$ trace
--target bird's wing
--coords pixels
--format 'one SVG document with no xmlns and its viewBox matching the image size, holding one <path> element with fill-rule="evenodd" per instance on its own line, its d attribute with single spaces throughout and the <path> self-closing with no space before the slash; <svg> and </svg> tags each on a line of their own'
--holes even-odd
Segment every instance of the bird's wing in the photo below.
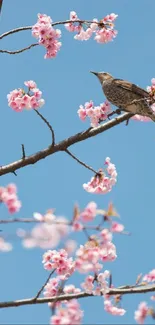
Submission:
<svg viewBox="0 0 155 325">
<path fill-rule="evenodd" d="M 124 80 L 120 79 L 113 79 L 113 81 L 117 86 L 132 92 L 139 95 L 143 97 L 148 97 L 149 95 L 149 93 L 143 89 L 137 86 L 136 85 Z"/>
</svg>

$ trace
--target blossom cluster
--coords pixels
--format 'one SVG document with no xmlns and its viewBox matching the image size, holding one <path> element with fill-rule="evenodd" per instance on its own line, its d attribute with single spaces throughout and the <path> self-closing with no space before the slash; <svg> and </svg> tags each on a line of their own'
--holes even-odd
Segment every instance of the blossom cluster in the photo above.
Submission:
<svg viewBox="0 0 155 325">
<path fill-rule="evenodd" d="M 24 83 L 28 88 L 28 92 L 26 93 L 23 89 L 19 88 L 20 89 L 15 89 L 8 94 L 7 96 L 8 102 L 8 106 L 10 107 L 17 112 L 19 112 L 23 111 L 23 109 L 29 110 L 32 109 L 37 109 L 43 106 L 45 102 L 44 99 L 41 98 L 42 94 L 42 92 L 38 89 L 36 84 L 34 81 L 30 80 L 31 81 L 25 81 Z"/>
<path fill-rule="evenodd" d="M 147 86 L 147 88 L 146 88 L 148 92 L 150 97 L 150 102 L 153 104 L 151 105 L 150 103 L 150 108 L 151 108 L 153 113 L 155 114 L 155 102 L 154 104 L 155 100 L 155 78 L 152 78 L 151 81 L 152 85 L 151 83 L 151 86 Z M 151 118 L 150 118 L 146 116 L 142 116 L 137 114 L 133 116 L 132 119 L 135 120 L 139 121 L 144 122 L 152 121 Z"/>
<path fill-rule="evenodd" d="M 94 39 L 95 40 L 99 43 L 106 43 L 111 41 L 116 37 L 117 33 L 117 32 L 114 28 L 114 22 L 118 15 L 117 15 L 113 13 L 109 15 L 106 16 L 106 17 L 99 21 L 97 19 L 93 19 L 92 23 L 84 22 L 76 22 L 74 21 L 80 20 L 77 15 L 75 11 L 71 11 L 70 14 L 70 18 L 71 22 L 65 24 L 66 29 L 70 32 L 74 32 L 78 33 L 74 36 L 74 39 L 83 41 L 84 40 L 89 40 L 93 34 L 95 34 Z"/>
<path fill-rule="evenodd" d="M 117 258 L 116 249 L 115 245 L 112 242 L 112 233 L 107 229 L 103 229 L 98 236 L 91 236 L 89 241 L 84 245 L 80 245 L 79 249 L 76 251 L 75 268 L 78 272 L 83 274 L 89 272 L 93 272 L 98 273 L 103 267 L 103 262 L 108 262 L 113 261 Z"/>
<path fill-rule="evenodd" d="M 78 112 L 79 118 L 83 121 L 88 117 L 90 118 L 91 126 L 94 127 L 98 126 L 100 122 L 106 120 L 110 111 L 110 103 L 107 101 L 106 101 L 98 106 L 94 106 L 94 105 L 93 101 L 89 101 L 91 102 L 87 102 L 83 105 L 85 106 L 81 105 L 80 106 Z"/>
<path fill-rule="evenodd" d="M 53 248 L 57 246 L 60 242 L 62 238 L 67 235 L 69 231 L 69 227 L 67 223 L 67 219 L 63 217 L 57 217 L 53 214 L 53 210 L 48 210 L 46 214 L 44 216 L 39 213 L 34 213 L 33 216 L 36 221 L 38 221 L 38 224 L 34 226 L 30 232 L 28 232 L 23 229 L 18 229 L 17 231 L 17 235 L 22 238 L 23 238 L 23 242 L 22 243 L 25 248 L 32 248 L 39 247 L 43 249 Z"/>
<path fill-rule="evenodd" d="M 55 269 L 57 274 L 63 277 L 61 277 L 63 280 L 66 279 L 74 272 L 75 268 L 75 264 L 73 261 L 73 259 L 68 257 L 68 253 L 64 249 L 60 249 L 60 251 L 52 250 L 47 251 L 43 256 L 43 261 L 44 267 L 46 270 L 50 270 L 50 271 Z"/>
<path fill-rule="evenodd" d="M 3 202 L 7 207 L 10 214 L 11 214 L 15 213 L 19 211 L 21 207 L 21 200 L 20 202 L 17 196 L 17 189 L 15 184 L 9 184 L 8 186 L 4 187 L 0 187 L 0 202 Z"/>
<path fill-rule="evenodd" d="M 78 299 L 73 299 L 65 302 L 63 308 L 62 304 L 56 309 L 56 313 L 55 315 L 51 317 L 51 324 L 54 325 L 58 325 L 62 324 L 71 325 L 73 324 L 80 325 L 82 320 L 83 315 L 83 311 L 80 308 L 80 306 L 77 300 Z"/>
<path fill-rule="evenodd" d="M 61 37 L 61 31 L 58 29 L 54 29 L 52 25 L 52 21 L 51 17 L 44 14 L 38 14 L 38 20 L 36 24 L 32 26 L 32 34 L 34 37 L 39 39 L 39 44 L 44 46 L 45 47 L 47 52 L 44 57 L 45 58 L 53 58 L 58 54 L 56 53 L 60 50 L 61 44 L 62 43 L 57 40 Z"/>
<path fill-rule="evenodd" d="M 111 191 L 113 186 L 116 184 L 117 180 L 117 173 L 115 165 L 112 163 L 109 157 L 108 156 L 105 160 L 106 170 L 108 176 L 104 173 L 102 169 L 100 169 L 98 173 L 93 177 L 91 179 L 88 183 L 83 184 L 83 188 L 88 192 L 93 193 L 98 193 L 105 194 Z"/>
<path fill-rule="evenodd" d="M 81 283 L 81 287 L 85 290 L 86 293 L 96 295 L 106 294 L 108 292 L 109 288 L 109 286 L 107 280 L 110 276 L 110 272 L 107 270 L 106 269 L 103 273 L 99 273 L 96 277 L 91 275 L 88 275 L 83 283 Z"/>
<path fill-rule="evenodd" d="M 146 318 L 148 315 L 149 311 L 149 307 L 148 307 L 146 302 L 141 302 L 138 307 L 138 310 L 135 311 L 135 317 L 134 317 L 137 323 L 140 324 L 144 324 L 144 322 Z"/>
<path fill-rule="evenodd" d="M 105 311 L 115 316 L 123 316 L 126 312 L 126 310 L 122 308 L 120 308 L 117 306 L 113 305 L 111 300 L 107 299 L 104 301 L 104 307 Z"/>
</svg>

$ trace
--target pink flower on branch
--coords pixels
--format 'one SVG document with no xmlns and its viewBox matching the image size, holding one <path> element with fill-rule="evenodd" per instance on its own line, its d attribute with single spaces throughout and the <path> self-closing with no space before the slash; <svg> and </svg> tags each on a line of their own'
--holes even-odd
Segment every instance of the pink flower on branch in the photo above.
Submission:
<svg viewBox="0 0 155 325">
<path fill-rule="evenodd" d="M 81 21 L 77 22 L 77 20 L 80 20 L 77 15 L 75 11 L 71 11 L 70 14 L 70 20 L 72 20 L 73 21 L 65 24 L 66 29 L 70 32 L 74 32 L 78 33 L 74 36 L 74 39 L 84 41 L 86 41 L 90 39 L 92 35 L 95 35 L 94 38 L 98 43 L 106 43 L 111 41 L 116 37 L 117 33 L 117 32 L 114 28 L 114 22 L 118 15 L 112 14 L 108 15 L 104 18 L 99 21 L 98 21 L 95 17 L 91 23 L 90 23 L 86 21 Z"/>
<path fill-rule="evenodd" d="M 115 165 L 111 163 L 110 159 L 108 156 L 105 161 L 106 168 L 106 172 L 108 176 L 104 173 L 102 169 L 100 169 L 98 173 L 93 177 L 91 178 L 90 182 L 83 184 L 83 187 L 87 192 L 101 194 L 105 194 L 111 191 L 113 186 L 116 184 L 117 180 L 117 174 Z"/>
<path fill-rule="evenodd" d="M 55 269 L 56 273 L 60 276 L 63 276 L 63 279 L 66 279 L 74 272 L 75 268 L 75 264 L 73 260 L 73 259 L 68 257 L 68 253 L 63 249 L 58 250 L 60 251 L 52 250 L 47 251 L 43 256 L 43 261 L 44 267 L 45 269 L 50 271 Z"/>
<path fill-rule="evenodd" d="M 107 119 L 108 115 L 109 114 L 111 110 L 110 109 L 110 105 L 108 101 L 104 101 L 106 102 L 100 104 L 100 106 L 94 106 L 93 102 L 91 100 L 90 102 L 86 102 L 84 105 L 80 105 L 78 112 L 79 117 L 83 122 L 88 116 L 90 119 L 91 125 L 92 127 L 96 127 L 103 121 Z"/>
<path fill-rule="evenodd" d="M 47 52 L 44 57 L 45 58 L 52 58 L 56 57 L 58 51 L 59 51 L 62 44 L 58 40 L 61 36 L 61 31 L 58 29 L 54 29 L 52 26 L 52 21 L 51 17 L 44 14 L 38 14 L 38 20 L 36 24 L 32 27 L 32 34 L 34 37 L 39 39 L 39 44 L 44 46 L 45 47 Z"/>
<path fill-rule="evenodd" d="M 8 106 L 10 107 L 17 112 L 19 112 L 23 111 L 23 109 L 29 110 L 33 109 L 37 109 L 43 106 L 45 103 L 44 99 L 40 97 L 42 97 L 42 92 L 38 89 L 36 84 L 34 81 L 30 80 L 31 81 L 25 81 L 24 83 L 28 88 L 27 94 L 24 90 L 25 89 L 18 88 L 20 89 L 15 89 L 8 94 L 7 96 L 8 102 Z"/>
</svg>

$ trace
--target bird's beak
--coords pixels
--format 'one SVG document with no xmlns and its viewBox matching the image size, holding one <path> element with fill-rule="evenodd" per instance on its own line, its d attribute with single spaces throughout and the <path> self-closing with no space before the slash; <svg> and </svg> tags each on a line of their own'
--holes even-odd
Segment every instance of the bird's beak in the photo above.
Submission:
<svg viewBox="0 0 155 325">
<path fill-rule="evenodd" d="M 91 71 L 89 72 L 95 75 L 98 76 L 98 73 L 93 71 Z"/>
</svg>

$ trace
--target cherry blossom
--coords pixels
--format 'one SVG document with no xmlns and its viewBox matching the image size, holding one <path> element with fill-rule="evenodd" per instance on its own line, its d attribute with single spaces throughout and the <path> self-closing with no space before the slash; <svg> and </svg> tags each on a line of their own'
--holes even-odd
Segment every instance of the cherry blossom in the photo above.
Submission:
<svg viewBox="0 0 155 325">
<path fill-rule="evenodd" d="M 43 106 L 45 102 L 43 98 L 41 98 L 42 94 L 42 92 L 38 89 L 36 84 L 34 81 L 30 80 L 31 81 L 25 81 L 24 83 L 28 88 L 28 92 L 26 93 L 23 89 L 19 88 L 20 89 L 15 89 L 8 94 L 7 96 L 8 102 L 8 106 L 10 107 L 17 112 L 19 112 L 23 111 L 23 109 L 29 110 L 33 109 L 37 109 Z"/>
<path fill-rule="evenodd" d="M 23 238 L 23 246 L 26 248 L 30 248 L 39 247 L 43 249 L 54 248 L 58 245 L 61 240 L 65 236 L 69 233 L 69 226 L 68 226 L 66 218 L 62 217 L 57 217 L 53 214 L 53 210 L 48 210 L 46 214 L 44 216 L 39 213 L 34 213 L 34 218 L 39 221 L 40 221 L 40 223 L 34 226 L 30 232 L 26 232 L 22 233 L 21 230 L 17 232 L 18 236 Z"/>
<path fill-rule="evenodd" d="M 69 259 L 68 254 L 64 249 L 60 249 L 59 251 L 53 250 L 52 252 L 51 250 L 44 254 L 43 257 L 43 261 L 44 267 L 46 270 L 50 270 L 50 271 L 55 269 L 56 273 L 59 275 L 64 275 L 63 279 L 66 279 L 74 272 L 75 268 L 75 264 L 72 258 L 70 257 Z"/>
<path fill-rule="evenodd" d="M 85 282 L 81 283 L 81 287 L 85 290 L 86 293 L 96 295 L 106 294 L 108 292 L 109 288 L 107 280 L 108 277 L 109 279 L 110 273 L 110 272 L 106 270 L 104 273 L 101 273 L 96 276 L 89 275 L 85 278 Z"/>
<path fill-rule="evenodd" d="M 104 307 L 105 311 L 115 316 L 122 316 L 126 313 L 125 309 L 117 307 L 118 306 L 114 306 L 110 300 L 105 300 L 104 303 Z"/>
<path fill-rule="evenodd" d="M 74 324 L 78 325 L 81 324 L 83 315 L 83 311 L 80 308 L 80 306 L 77 300 L 75 299 L 71 299 L 73 300 L 67 301 L 64 305 L 64 307 L 62 307 L 63 305 L 62 304 L 57 308 L 56 309 L 56 313 L 55 315 L 51 317 L 51 323 L 49 324 L 56 325 L 62 324 L 66 325 L 70 325 Z"/>
<path fill-rule="evenodd" d="M 108 176 L 100 169 L 98 173 L 93 177 L 91 178 L 90 182 L 83 184 L 83 188 L 88 192 L 92 193 L 105 194 L 111 191 L 113 186 L 116 184 L 117 180 L 117 174 L 115 165 L 111 163 L 111 161 L 109 157 L 107 157 L 105 161 L 105 165 L 107 166 L 106 171 L 108 175 Z"/>
<path fill-rule="evenodd" d="M 124 225 L 120 224 L 116 222 L 112 222 L 111 229 L 110 228 L 111 232 L 116 232 L 120 233 L 124 231 Z"/>
<path fill-rule="evenodd" d="M 32 27 L 32 34 L 34 37 L 39 39 L 39 44 L 44 46 L 45 47 L 47 52 L 44 57 L 45 58 L 54 58 L 57 54 L 58 50 L 59 51 L 62 44 L 58 40 L 61 36 L 61 31 L 58 29 L 54 29 L 52 26 L 52 21 L 51 17 L 44 14 L 38 14 L 38 20 L 36 24 Z"/>
<path fill-rule="evenodd" d="M 138 307 L 138 310 L 135 311 L 135 317 L 134 317 L 137 323 L 140 324 L 144 324 L 145 319 L 147 316 L 149 311 L 149 307 L 148 307 L 146 302 L 141 302 Z"/>
<path fill-rule="evenodd" d="M 97 204 L 94 202 L 90 202 L 86 207 L 80 214 L 80 219 L 84 222 L 88 222 L 94 220 L 95 216 L 96 218 L 97 210 Z"/>
<path fill-rule="evenodd" d="M 15 184 L 9 184 L 8 186 L 4 187 L 0 187 L 0 202 L 3 202 L 7 207 L 10 214 L 11 214 L 15 213 L 19 211 L 21 207 L 21 200 L 20 202 L 17 196 L 17 189 Z"/>
<path fill-rule="evenodd" d="M 110 105 L 108 101 L 106 101 L 98 106 L 94 106 L 94 105 L 93 101 L 89 101 L 84 104 L 84 106 L 82 105 L 80 105 L 79 109 L 77 112 L 79 116 L 79 117 L 83 122 L 88 116 L 90 119 L 91 125 L 92 127 L 96 127 L 100 124 L 99 123 L 107 119 L 108 115 L 109 114 L 111 110 L 110 109 Z"/>
<path fill-rule="evenodd" d="M 143 277 L 143 281 L 152 282 L 154 282 L 155 280 L 155 269 L 154 269 L 151 271 Z"/>
<path fill-rule="evenodd" d="M 118 15 L 117 15 L 113 13 L 107 16 L 99 21 L 95 18 L 94 18 L 92 23 L 84 22 L 77 22 L 77 20 L 80 20 L 77 15 L 75 11 L 71 11 L 70 14 L 70 20 L 74 21 L 73 22 L 67 23 L 65 25 L 66 29 L 70 32 L 74 32 L 78 33 L 74 36 L 74 39 L 78 40 L 85 41 L 89 40 L 94 33 L 94 39 L 99 43 L 106 43 L 112 41 L 116 36 L 118 32 L 114 29 L 114 22 Z"/>
</svg>

